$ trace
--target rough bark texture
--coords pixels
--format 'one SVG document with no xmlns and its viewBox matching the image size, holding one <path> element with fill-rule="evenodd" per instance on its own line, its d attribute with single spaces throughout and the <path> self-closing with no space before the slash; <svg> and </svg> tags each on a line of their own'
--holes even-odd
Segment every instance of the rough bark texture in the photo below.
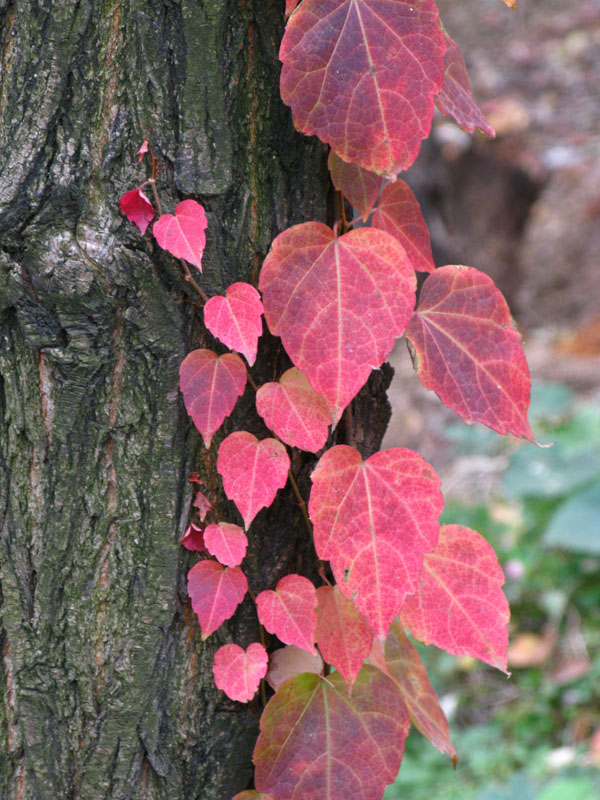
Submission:
<svg viewBox="0 0 600 800">
<path fill-rule="evenodd" d="M 118 198 L 147 177 L 133 156 L 146 134 L 161 161 L 159 188 L 166 211 L 189 195 L 206 205 L 209 224 L 202 285 L 208 295 L 223 291 L 233 280 L 254 280 L 273 237 L 288 225 L 308 219 L 327 219 L 326 149 L 293 131 L 290 114 L 279 99 L 277 51 L 283 28 L 283 0 L 0 0 L 0 570 L 2 614 L 0 624 L 0 794 L 1 800 L 187 798 L 225 800 L 250 784 L 252 751 L 258 727 L 258 710 L 230 702 L 214 687 L 211 670 L 214 649 L 232 639 L 243 645 L 256 638 L 255 615 L 247 599 L 233 621 L 203 643 L 186 594 L 185 575 L 195 557 L 177 545 L 189 518 L 191 471 L 198 471 L 221 518 L 238 521 L 237 512 L 224 499 L 215 469 L 218 436 L 210 451 L 204 450 L 184 411 L 178 388 L 178 367 L 187 351 L 202 344 L 221 349 L 203 330 L 194 295 L 182 277 L 180 266 L 118 214 Z M 314 575 L 313 554 L 298 505 L 289 487 L 252 525 L 246 571 L 255 592 L 271 586 L 289 568 Z M 368 455 L 382 433 L 388 410 L 381 394 L 390 377 L 385 370 L 374 377 L 342 431 Z M 221 434 L 243 426 L 264 435 L 249 389 Z M 272 379 L 274 364 L 286 366 L 275 341 L 265 338 L 255 379 Z M 305 496 L 311 464 L 297 453 L 292 461 Z"/>
</svg>

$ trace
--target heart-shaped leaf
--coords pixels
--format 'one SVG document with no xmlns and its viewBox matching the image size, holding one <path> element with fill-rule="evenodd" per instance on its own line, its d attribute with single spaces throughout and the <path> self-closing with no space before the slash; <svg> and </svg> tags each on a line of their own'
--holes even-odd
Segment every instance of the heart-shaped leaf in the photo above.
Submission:
<svg viewBox="0 0 600 800">
<path fill-rule="evenodd" d="M 213 673 L 216 685 L 220 689 L 225 692 L 230 699 L 241 702 L 247 702 L 253 698 L 259 686 L 261 680 L 266 674 L 268 666 L 268 654 L 262 645 L 258 643 L 251 643 L 245 651 L 236 644 L 228 644 L 221 647 L 215 652 L 213 667 Z"/>
<path fill-rule="evenodd" d="M 205 560 L 196 564 L 188 573 L 188 593 L 192 602 L 192 607 L 199 619 L 202 635 L 202 639 L 206 639 L 209 635 L 219 628 L 222 623 L 233 615 L 238 605 L 243 599 L 248 587 L 246 578 L 241 569 L 225 567 L 213 560 Z"/>
<path fill-rule="evenodd" d="M 331 149 L 328 160 L 328 166 L 333 184 L 353 206 L 357 208 L 366 222 L 378 197 L 382 182 L 381 176 L 364 169 L 357 164 L 343 160 Z"/>
<path fill-rule="evenodd" d="M 270 686 L 275 691 L 289 678 L 308 672 L 320 675 L 323 670 L 323 659 L 319 653 L 312 654 L 301 648 L 292 645 L 288 645 L 275 651 L 270 655 L 269 668 L 266 679 Z"/>
<path fill-rule="evenodd" d="M 204 322 L 209 331 L 229 348 L 243 354 L 251 367 L 254 363 L 256 358 L 258 340 L 262 333 L 262 317 L 263 309 L 259 293 L 250 284 L 239 282 L 229 286 L 226 291 L 226 296 L 214 296 L 207 301 L 204 307 Z"/>
<path fill-rule="evenodd" d="M 127 217 L 129 221 L 137 225 L 143 236 L 149 224 L 154 217 L 154 210 L 149 198 L 139 188 L 126 192 L 120 199 L 120 209 Z"/>
<path fill-rule="evenodd" d="M 259 621 L 269 632 L 276 635 L 283 643 L 295 645 L 311 653 L 316 654 L 314 643 L 317 620 L 315 611 L 317 604 L 316 590 L 311 581 L 299 575 L 291 574 L 283 577 L 278 583 L 275 590 L 266 590 L 257 595 L 256 602 Z"/>
<path fill-rule="evenodd" d="M 209 553 L 217 558 L 221 564 L 231 567 L 239 566 L 245 557 L 248 544 L 248 540 L 242 528 L 237 525 L 225 522 L 220 522 L 206 527 L 204 531 L 204 540 L 205 546 Z"/>
<path fill-rule="evenodd" d="M 175 209 L 175 215 L 163 214 L 153 226 L 153 233 L 160 247 L 178 258 L 182 258 L 202 271 L 202 257 L 205 246 L 205 230 L 207 226 L 207 221 L 204 209 L 200 204 L 190 199 L 179 203 Z"/>
<path fill-rule="evenodd" d="M 396 237 L 405 249 L 409 262 L 416 271 L 431 272 L 435 269 L 431 248 L 429 232 L 416 197 L 408 185 L 402 179 L 395 182 L 387 184 L 384 188 L 372 221 L 372 227 L 386 231 Z"/>
<path fill-rule="evenodd" d="M 248 432 L 240 431 L 231 434 L 223 440 L 219 448 L 217 464 L 217 469 L 223 480 L 224 491 L 227 497 L 235 503 L 243 519 L 246 531 L 258 512 L 272 503 L 278 490 L 286 484 L 290 463 L 284 444 L 271 438 L 260 440 Z"/>
</svg>

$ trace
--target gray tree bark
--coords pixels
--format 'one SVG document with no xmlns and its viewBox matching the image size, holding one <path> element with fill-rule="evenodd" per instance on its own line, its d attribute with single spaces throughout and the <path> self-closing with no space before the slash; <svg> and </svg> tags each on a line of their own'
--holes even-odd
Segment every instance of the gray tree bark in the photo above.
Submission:
<svg viewBox="0 0 600 800">
<path fill-rule="evenodd" d="M 0 649 L 0 797 L 4 800 L 227 799 L 249 785 L 259 709 L 231 702 L 214 687 L 211 668 L 214 650 L 229 640 L 245 645 L 257 638 L 255 614 L 248 598 L 232 621 L 203 643 L 186 593 L 185 576 L 195 558 L 177 544 L 189 520 L 192 487 L 186 478 L 196 470 L 222 519 L 239 520 L 234 507 L 225 500 L 215 468 L 218 442 L 229 431 L 243 427 L 265 436 L 249 389 L 208 452 L 186 416 L 178 389 L 178 367 L 186 353 L 198 345 L 221 349 L 204 330 L 196 300 L 177 263 L 119 214 L 118 197 L 148 177 L 133 156 L 146 135 L 161 160 L 159 187 L 165 211 L 190 195 L 205 204 L 209 223 L 201 284 L 208 295 L 220 293 L 234 280 L 254 281 L 273 237 L 293 223 L 327 219 L 328 185 L 325 147 L 294 132 L 290 115 L 279 99 L 277 53 L 283 29 L 283 0 L 0 0 Z M 255 592 L 271 586 L 287 570 L 314 574 L 314 556 L 296 499 L 288 487 L 251 527 L 251 548 L 243 567 Z M 342 431 L 367 454 L 377 445 L 387 418 L 385 369 L 365 388 Z M 286 362 L 276 343 L 266 337 L 255 379 L 266 380 Z M 295 453 L 292 466 L 307 497 L 310 460 Z"/>
</svg>

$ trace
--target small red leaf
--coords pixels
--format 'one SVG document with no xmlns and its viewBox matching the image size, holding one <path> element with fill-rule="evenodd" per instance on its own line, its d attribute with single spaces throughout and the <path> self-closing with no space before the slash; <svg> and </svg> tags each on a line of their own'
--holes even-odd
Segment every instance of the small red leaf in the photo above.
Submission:
<svg viewBox="0 0 600 800">
<path fill-rule="evenodd" d="M 332 230 L 321 223 L 309 222 L 287 229 L 275 239 L 262 268 L 260 282 L 267 323 L 272 333 L 281 337 L 284 346 L 294 364 L 305 372 L 312 387 L 327 399 L 336 423 L 344 409 L 367 380 L 372 369 L 381 365 L 404 330 L 414 306 L 416 276 L 401 245 L 389 233 L 369 228 L 355 230 L 336 238 Z"/>
<path fill-rule="evenodd" d="M 205 560 L 196 564 L 188 573 L 188 593 L 192 602 L 192 607 L 198 617 L 202 633 L 202 639 L 206 639 L 212 633 L 219 628 L 222 623 L 233 615 L 238 605 L 243 599 L 248 587 L 246 578 L 241 569 L 225 567 L 215 561 Z"/>
<path fill-rule="evenodd" d="M 259 415 L 264 419 L 265 423 L 282 441 L 291 446 L 315 453 L 325 445 L 328 437 L 331 414 L 326 400 L 312 388 L 303 372 L 294 367 L 285 372 L 278 382 L 271 382 L 263 385 L 258 391 L 256 397 L 256 405 Z"/>
<path fill-rule="evenodd" d="M 382 182 L 381 176 L 364 169 L 357 164 L 342 160 L 332 149 L 329 155 L 328 164 L 333 184 L 353 206 L 357 208 L 366 222 L 378 197 Z"/>
<path fill-rule="evenodd" d="M 317 604 L 316 590 L 311 581 L 295 573 L 283 577 L 278 583 L 275 591 L 267 590 L 260 593 L 256 599 L 258 618 L 262 625 L 271 633 L 276 635 L 283 643 L 295 645 L 311 653 L 316 654 L 314 643 L 317 620 L 315 611 Z"/>
<path fill-rule="evenodd" d="M 425 556 L 422 575 L 416 593 L 407 598 L 401 612 L 401 623 L 419 640 L 426 644 L 432 643 L 456 656 L 470 655 L 506 672 L 507 658 L 509 607 L 502 589 L 504 576 L 492 547 L 476 531 L 457 525 L 446 525 L 441 528 L 438 545 L 434 551 Z"/>
<path fill-rule="evenodd" d="M 279 53 L 283 66 L 281 76 L 281 97 L 292 109 L 295 127 L 308 135 L 315 134 L 330 145 L 344 160 L 354 162 L 368 170 L 391 177 L 412 164 L 422 141 L 429 133 L 433 111 L 433 96 L 439 92 L 443 81 L 444 40 L 440 29 L 438 10 L 431 0 L 305 0 L 288 22 Z"/>
<path fill-rule="evenodd" d="M 373 635 L 368 623 L 352 602 L 342 594 L 338 587 L 323 586 L 316 590 L 318 599 L 316 640 L 320 650 L 326 661 L 342 674 L 350 690 L 371 650 Z"/>
<path fill-rule="evenodd" d="M 487 275 L 475 269 L 462 266 L 445 266 L 428 276 L 423 286 L 418 306 L 406 330 L 406 335 L 416 351 L 415 359 L 418 376 L 426 388 L 434 390 L 441 400 L 470 424 L 479 422 L 502 434 L 508 433 L 534 441 L 527 417 L 530 398 L 530 376 L 519 333 L 514 329 L 509 309 L 504 298 Z"/>
<path fill-rule="evenodd" d="M 204 322 L 209 331 L 229 348 L 243 354 L 251 367 L 256 358 L 258 340 L 262 333 L 262 317 L 263 309 L 259 293 L 250 284 L 239 282 L 229 286 L 226 291 L 226 296 L 214 296 L 207 301 L 204 307 Z"/>
<path fill-rule="evenodd" d="M 408 259 L 413 268 L 418 271 L 431 272 L 435 269 L 431 248 L 429 232 L 416 197 L 408 185 L 402 179 L 395 182 L 387 184 L 384 188 L 372 221 L 372 227 L 384 230 L 396 237 L 405 249 Z"/>
<path fill-rule="evenodd" d="M 204 542 L 203 530 L 191 522 L 180 542 L 180 545 L 191 551 L 196 551 L 200 552 L 205 550 L 206 546 Z"/>
<path fill-rule="evenodd" d="M 150 222 L 154 217 L 154 209 L 148 197 L 141 191 L 141 187 L 127 192 L 120 198 L 120 209 L 127 217 L 129 221 L 137 225 L 143 236 Z"/>
<path fill-rule="evenodd" d="M 142 144 L 136 154 L 138 160 L 138 164 L 141 163 L 145 155 L 149 149 L 149 143 L 148 138 L 145 138 Z"/>
<path fill-rule="evenodd" d="M 379 638 L 385 638 L 391 622 L 398 614 L 406 596 L 417 589 L 424 553 L 435 548 L 439 530 L 438 518 L 443 506 L 439 480 L 431 466 L 414 451 L 402 449 L 391 449 L 378 452 L 363 462 L 359 452 L 347 445 L 338 445 L 325 452 L 312 475 L 313 484 L 309 505 L 309 513 L 314 526 L 315 547 L 319 557 L 330 561 L 340 591 L 354 602 Z"/>
<path fill-rule="evenodd" d="M 251 643 L 245 651 L 236 644 L 228 644 L 221 647 L 215 652 L 213 667 L 213 673 L 216 685 L 220 689 L 225 692 L 230 699 L 241 702 L 247 702 L 253 698 L 259 686 L 261 679 L 266 675 L 268 664 L 268 654 L 262 645 L 258 643 Z"/>
<path fill-rule="evenodd" d="M 292 645 L 288 645 L 274 651 L 270 656 L 268 673 L 266 679 L 270 686 L 275 692 L 287 680 L 300 674 L 308 672 L 320 675 L 323 669 L 323 660 L 319 653 L 312 654 L 301 648 Z"/>
<path fill-rule="evenodd" d="M 205 245 L 205 230 L 207 226 L 207 221 L 204 209 L 199 203 L 191 199 L 180 202 L 175 209 L 175 215 L 163 214 L 153 226 L 153 233 L 160 247 L 178 258 L 182 258 L 202 271 L 201 261 Z"/>
<path fill-rule="evenodd" d="M 248 544 L 248 540 L 242 529 L 237 525 L 225 522 L 220 522 L 206 527 L 204 534 L 205 547 L 211 555 L 215 556 L 221 564 L 231 567 L 235 567 L 242 563 L 245 556 Z"/>
<path fill-rule="evenodd" d="M 193 507 L 197 509 L 200 519 L 202 522 L 205 518 L 208 512 L 212 507 L 211 503 L 201 491 L 197 491 L 195 498 L 193 502 Z"/>
<path fill-rule="evenodd" d="M 195 425 L 202 435 L 206 448 L 210 447 L 212 437 L 227 416 L 233 411 L 238 397 L 244 393 L 246 382 L 246 369 L 238 354 L 229 353 L 219 356 L 207 349 L 198 349 L 187 355 L 180 367 L 180 387 L 184 397 L 185 406 Z"/>
<path fill-rule="evenodd" d="M 445 76 L 441 91 L 435 99 L 436 106 L 442 113 L 453 118 L 458 125 L 464 130 L 471 133 L 477 128 L 492 138 L 495 136 L 495 132 L 477 105 L 473 96 L 470 82 L 464 59 L 458 46 L 450 36 L 444 32 L 447 48 L 444 58 Z"/>
<path fill-rule="evenodd" d="M 219 448 L 217 464 L 217 470 L 222 477 L 225 493 L 236 505 L 244 521 L 246 530 L 258 512 L 272 503 L 278 490 L 286 485 L 290 463 L 285 447 L 281 442 L 271 438 L 260 440 L 248 432 L 240 431 L 231 434 L 224 439 Z"/>
</svg>

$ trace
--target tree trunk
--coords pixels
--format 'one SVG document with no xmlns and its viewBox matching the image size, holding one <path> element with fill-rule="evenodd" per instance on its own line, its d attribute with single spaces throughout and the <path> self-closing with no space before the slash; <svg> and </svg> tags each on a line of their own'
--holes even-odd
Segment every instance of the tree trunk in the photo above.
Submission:
<svg viewBox="0 0 600 800">
<path fill-rule="evenodd" d="M 198 345 L 224 351 L 205 331 L 196 300 L 177 263 L 118 213 L 119 195 L 143 182 L 148 168 L 136 165 L 134 153 L 147 135 L 161 164 L 159 187 L 165 210 L 172 211 L 177 201 L 191 195 L 205 205 L 209 223 L 201 284 L 208 295 L 220 293 L 234 280 L 254 281 L 272 239 L 287 226 L 310 219 L 326 220 L 329 187 L 324 146 L 294 132 L 290 115 L 279 99 L 277 53 L 283 29 L 283 0 L 0 0 L 0 558 L 1 618 L 0 797 L 4 800 L 113 800 L 150 798 L 224 800 L 251 784 L 251 755 L 258 729 L 258 708 L 231 702 L 213 686 L 212 653 L 227 640 L 246 645 L 257 638 L 254 610 L 248 598 L 232 621 L 204 643 L 187 597 L 185 576 L 195 558 L 177 544 L 189 520 L 193 488 L 186 478 L 196 470 L 221 519 L 240 520 L 233 506 L 225 500 L 215 468 L 218 443 L 226 432 L 243 427 L 265 436 L 249 388 L 208 452 L 186 416 L 178 389 L 178 367 L 186 353 Z M 288 568 L 314 575 L 314 553 L 293 493 L 287 487 L 250 528 L 251 548 L 244 567 L 254 591 L 269 588 Z M 364 390 L 341 431 L 366 454 L 377 445 L 388 415 L 382 390 L 389 377 L 383 369 Z M 286 362 L 275 341 L 265 337 L 255 380 L 264 381 Z M 296 452 L 292 466 L 307 497 L 312 461 Z"/>
</svg>

